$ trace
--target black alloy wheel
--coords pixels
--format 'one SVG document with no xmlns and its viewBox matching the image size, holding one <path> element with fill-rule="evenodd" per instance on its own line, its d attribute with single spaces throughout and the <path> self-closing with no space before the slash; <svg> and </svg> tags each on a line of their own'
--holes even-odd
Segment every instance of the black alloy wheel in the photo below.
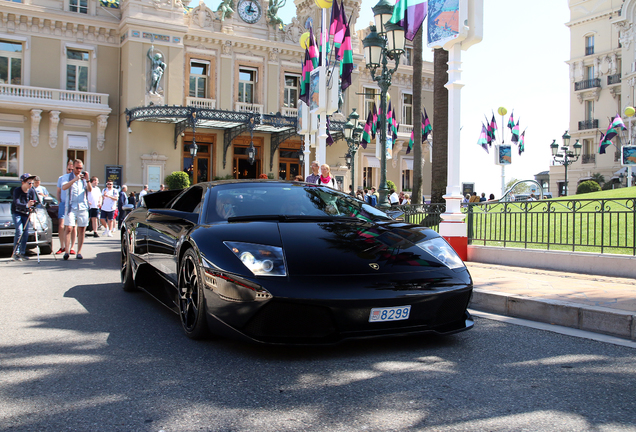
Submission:
<svg viewBox="0 0 636 432">
<path fill-rule="evenodd" d="M 188 337 L 192 339 L 201 339 L 207 337 L 209 334 L 206 322 L 205 311 L 205 305 L 203 289 L 203 279 L 196 254 L 193 249 L 188 249 L 184 255 L 181 261 L 178 286 L 179 304 L 179 311 L 183 329 Z"/>
<path fill-rule="evenodd" d="M 120 271 L 123 290 L 129 292 L 137 290 L 136 284 L 135 284 L 132 272 L 132 259 L 130 255 L 130 245 L 129 234 L 127 230 L 125 230 L 122 236 L 121 243 L 121 269 Z"/>
</svg>

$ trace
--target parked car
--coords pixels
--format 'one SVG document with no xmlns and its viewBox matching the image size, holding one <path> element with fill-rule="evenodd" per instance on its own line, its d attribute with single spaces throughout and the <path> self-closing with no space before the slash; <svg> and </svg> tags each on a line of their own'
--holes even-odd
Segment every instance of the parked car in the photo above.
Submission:
<svg viewBox="0 0 636 432">
<path fill-rule="evenodd" d="M 44 206 L 48 214 L 52 221 L 52 233 L 58 233 L 59 222 L 58 219 L 58 212 L 59 204 L 56 198 L 49 196 L 44 199 Z"/>
<path fill-rule="evenodd" d="M 321 344 L 336 343 L 346 339 L 425 333 L 451 334 L 473 328 L 473 320 L 467 310 L 473 287 L 471 276 L 459 257 L 444 239 L 431 229 L 396 221 L 381 211 L 351 196 L 324 186 L 297 182 L 254 180 L 231 180 L 197 184 L 184 190 L 166 191 L 146 195 L 141 206 L 129 214 L 124 222 L 121 239 L 121 279 L 126 292 L 142 288 L 179 315 L 186 335 L 192 339 L 204 338 L 209 332 L 255 342 L 288 344 L 303 343 Z"/>
<path fill-rule="evenodd" d="M 21 181 L 14 181 L 0 180 L 0 249 L 7 251 L 12 251 L 15 232 L 15 228 L 11 213 L 11 204 L 14 189 L 21 186 Z M 50 254 L 52 251 L 52 230 L 53 224 L 49 215 L 43 205 L 38 204 L 30 218 L 28 232 L 27 249 L 32 249 L 39 245 L 41 254 Z M 37 231 L 37 243 L 36 240 L 36 229 Z"/>
</svg>

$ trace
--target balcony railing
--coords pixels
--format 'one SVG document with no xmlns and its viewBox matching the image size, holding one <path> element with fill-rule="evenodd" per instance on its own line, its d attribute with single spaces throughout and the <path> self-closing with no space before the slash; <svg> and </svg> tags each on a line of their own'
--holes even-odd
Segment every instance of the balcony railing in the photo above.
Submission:
<svg viewBox="0 0 636 432">
<path fill-rule="evenodd" d="M 206 109 L 216 109 L 216 100 L 214 99 L 201 98 L 191 97 L 186 97 L 186 105 L 192 107 Z"/>
<path fill-rule="evenodd" d="M 585 55 L 590 55 L 594 54 L 594 46 L 589 46 L 585 48 Z"/>
<path fill-rule="evenodd" d="M 242 112 L 247 112 L 259 114 L 263 114 L 263 105 L 261 105 L 246 103 L 236 102 L 235 105 L 235 111 Z"/>
<path fill-rule="evenodd" d="M 598 119 L 594 119 L 590 120 L 578 121 L 578 130 L 581 130 L 594 129 L 599 127 L 599 120 Z"/>
<path fill-rule="evenodd" d="M 399 126 L 398 133 L 410 134 L 413 130 L 413 125 L 401 124 Z"/>
<path fill-rule="evenodd" d="M 44 88 L 40 87 L 35 87 L 7 84 L 0 84 L 0 97 L 4 100 L 11 100 L 18 101 L 23 100 L 26 102 L 35 99 L 46 101 L 64 101 L 69 102 L 102 105 L 108 106 L 108 94 L 93 93 Z"/>
<path fill-rule="evenodd" d="M 582 164 L 595 163 L 595 154 L 583 154 L 582 157 Z"/>
<path fill-rule="evenodd" d="M 298 109 L 296 108 L 286 107 L 282 107 L 281 110 L 281 115 L 287 117 L 297 117 L 298 113 Z"/>
<path fill-rule="evenodd" d="M 575 83 L 575 91 L 586 90 L 584 89 L 595 88 L 600 88 L 601 86 L 600 78 L 593 78 L 595 79 L 591 79 L 580 81 Z"/>
<path fill-rule="evenodd" d="M 607 83 L 608 85 L 619 84 L 621 83 L 621 74 L 619 73 L 611 75 L 610 74 L 607 78 Z"/>
</svg>

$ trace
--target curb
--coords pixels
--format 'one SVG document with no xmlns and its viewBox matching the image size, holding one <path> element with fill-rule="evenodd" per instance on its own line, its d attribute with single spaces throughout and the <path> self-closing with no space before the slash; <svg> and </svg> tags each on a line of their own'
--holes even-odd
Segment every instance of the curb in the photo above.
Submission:
<svg viewBox="0 0 636 432">
<path fill-rule="evenodd" d="M 636 315 L 632 312 L 623 311 L 601 307 L 590 306 L 573 303 L 568 303 L 556 300 L 530 298 L 521 296 L 478 289 L 474 289 L 472 299 L 468 307 L 475 310 L 531 320 L 614 336 L 630 340 L 636 341 Z"/>
</svg>

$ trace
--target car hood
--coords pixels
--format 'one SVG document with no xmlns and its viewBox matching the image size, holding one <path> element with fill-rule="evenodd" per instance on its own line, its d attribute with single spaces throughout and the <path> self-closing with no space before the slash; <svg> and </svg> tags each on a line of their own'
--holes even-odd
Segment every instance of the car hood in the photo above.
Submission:
<svg viewBox="0 0 636 432">
<path fill-rule="evenodd" d="M 425 228 L 397 222 L 378 223 L 358 221 L 308 222 L 254 222 L 246 222 L 214 224 L 194 231 L 193 237 L 203 256 L 221 270 L 248 276 L 249 272 L 222 241 L 230 241 L 251 243 L 282 247 L 285 255 L 288 274 L 292 276 L 304 276 L 373 275 L 438 271 L 451 271 L 443 264 L 416 245 L 439 236 L 435 231 Z"/>
</svg>

